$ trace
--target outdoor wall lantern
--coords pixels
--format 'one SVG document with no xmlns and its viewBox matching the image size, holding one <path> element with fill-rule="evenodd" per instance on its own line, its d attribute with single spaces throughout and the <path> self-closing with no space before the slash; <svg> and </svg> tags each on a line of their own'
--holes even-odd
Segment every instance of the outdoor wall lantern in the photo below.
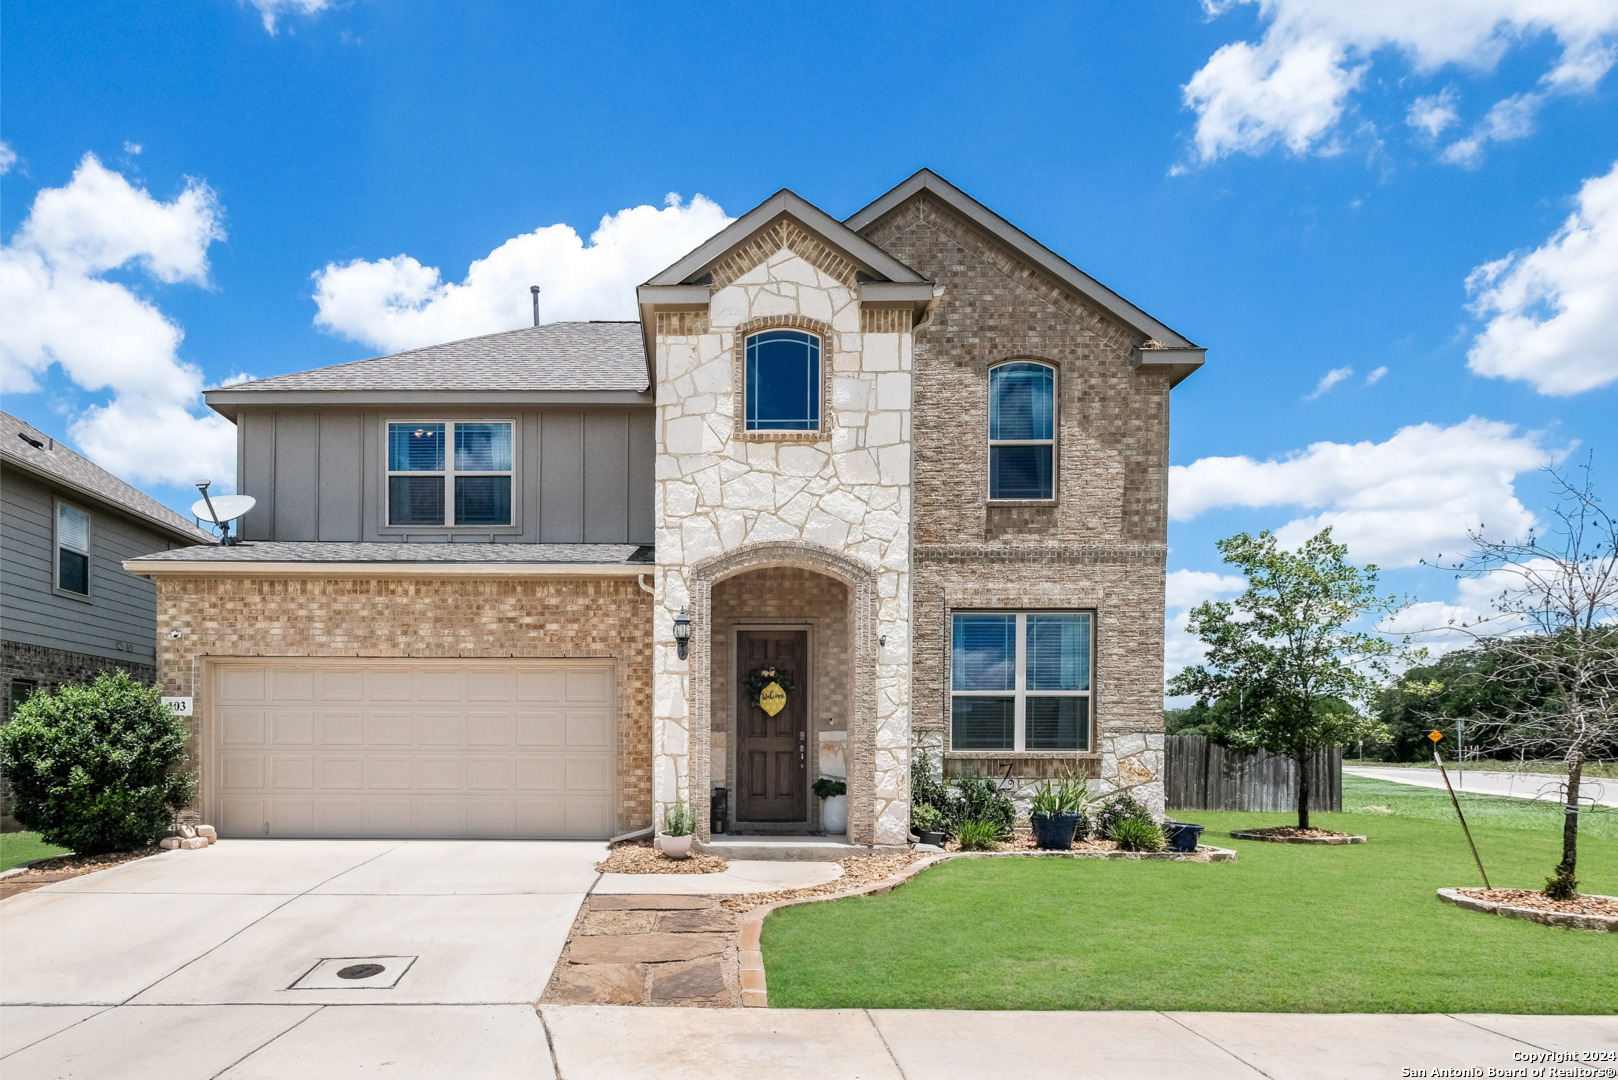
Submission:
<svg viewBox="0 0 1618 1080">
<path fill-rule="evenodd" d="M 673 636 L 676 643 L 678 657 L 682 660 L 687 659 L 691 627 L 691 621 L 682 606 L 681 612 L 673 619 Z"/>
</svg>

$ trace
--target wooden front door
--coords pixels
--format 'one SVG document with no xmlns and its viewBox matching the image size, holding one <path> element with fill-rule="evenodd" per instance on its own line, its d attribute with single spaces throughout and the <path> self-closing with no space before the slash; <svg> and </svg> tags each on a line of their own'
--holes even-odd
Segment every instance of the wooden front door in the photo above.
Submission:
<svg viewBox="0 0 1618 1080">
<path fill-rule="evenodd" d="M 809 683 L 807 630 L 751 630 L 737 633 L 737 756 L 738 786 L 736 815 L 738 822 L 795 822 L 807 820 L 807 702 Z M 789 674 L 795 685 L 784 706 L 773 718 L 753 703 L 744 676 L 760 667 L 774 667 Z"/>
</svg>

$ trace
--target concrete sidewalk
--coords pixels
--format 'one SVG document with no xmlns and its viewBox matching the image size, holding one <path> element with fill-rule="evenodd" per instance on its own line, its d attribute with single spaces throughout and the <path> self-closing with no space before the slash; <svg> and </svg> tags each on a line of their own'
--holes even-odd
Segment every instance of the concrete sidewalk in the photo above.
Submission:
<svg viewBox="0 0 1618 1080">
<path fill-rule="evenodd" d="M 1559 803 L 1565 777 L 1546 773 L 1512 773 L 1475 770 L 1458 770 L 1447 766 L 1451 783 L 1458 793 L 1494 795 L 1537 800 L 1551 804 Z M 1444 782 L 1437 768 L 1406 768 L 1344 765 L 1343 772 L 1348 775 L 1443 790 Z M 1581 780 L 1581 800 L 1618 808 L 1618 782 L 1601 778 L 1587 777 Z"/>
<path fill-rule="evenodd" d="M 10 1006 L 0 1010 L 0 1070 L 8 1080 L 83 1077 L 178 1080 L 292 1080 L 379 1074 L 401 1080 L 540 1078 L 547 1080 L 677 1080 L 753 1076 L 777 1080 L 963 1080 L 969 1078 L 1165 1080 L 1242 1078 L 1372 1080 L 1413 1075 L 1404 1069 L 1518 1069 L 1549 1054 L 1618 1054 L 1618 1017 L 1108 1012 L 1010 1012 L 751 1010 L 495 1005 L 252 1005 L 76 1007 Z"/>
</svg>

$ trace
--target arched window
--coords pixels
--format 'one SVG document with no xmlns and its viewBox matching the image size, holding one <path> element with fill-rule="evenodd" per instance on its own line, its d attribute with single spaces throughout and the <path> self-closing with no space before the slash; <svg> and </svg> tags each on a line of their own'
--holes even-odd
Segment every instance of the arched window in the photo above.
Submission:
<svg viewBox="0 0 1618 1080">
<path fill-rule="evenodd" d="M 1054 368 L 1044 364 L 1021 361 L 998 365 L 990 370 L 989 463 L 989 499 L 994 500 L 1048 500 L 1054 498 Z"/>
<path fill-rule="evenodd" d="M 797 330 L 775 329 L 752 334 L 745 339 L 745 428 L 749 431 L 818 431 L 820 427 L 821 397 L 821 340 L 817 335 Z"/>
</svg>

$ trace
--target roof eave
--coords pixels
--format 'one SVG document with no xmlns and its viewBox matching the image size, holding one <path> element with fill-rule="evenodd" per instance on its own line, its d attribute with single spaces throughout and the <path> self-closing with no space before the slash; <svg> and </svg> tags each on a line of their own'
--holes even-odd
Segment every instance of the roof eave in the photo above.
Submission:
<svg viewBox="0 0 1618 1080">
<path fill-rule="evenodd" d="M 634 390 L 259 390 L 249 391 L 224 388 L 205 392 L 204 399 L 210 408 L 234 422 L 242 407 L 338 407 L 431 406 L 477 407 L 481 406 L 572 405 L 632 406 L 654 404 L 650 389 Z"/>
<path fill-rule="evenodd" d="M 199 530 L 192 532 L 148 513 L 131 507 L 61 475 L 39 467 L 26 459 L 7 452 L 0 452 L 0 461 L 6 468 L 15 468 L 44 483 L 69 490 L 79 499 L 97 504 L 105 509 L 140 521 L 166 536 L 192 544 L 213 542 L 214 538 Z"/>
<path fill-rule="evenodd" d="M 1142 346 L 1134 349 L 1137 370 L 1149 372 L 1160 371 L 1169 373 L 1171 388 L 1177 385 L 1201 367 L 1205 361 L 1206 349 L 1199 347 L 1161 347 L 1155 348 Z"/>
</svg>

